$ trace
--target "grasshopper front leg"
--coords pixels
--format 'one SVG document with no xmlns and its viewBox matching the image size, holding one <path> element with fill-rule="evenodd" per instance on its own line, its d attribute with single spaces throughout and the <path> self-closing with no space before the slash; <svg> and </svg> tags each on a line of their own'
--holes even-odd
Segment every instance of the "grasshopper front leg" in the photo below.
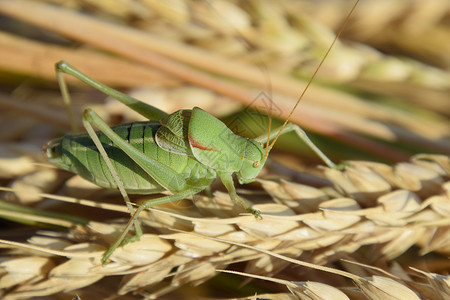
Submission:
<svg viewBox="0 0 450 300">
<path fill-rule="evenodd" d="M 280 135 L 283 134 L 294 131 L 300 139 L 308 145 L 308 147 L 316 153 L 328 167 L 335 169 L 341 169 L 344 167 L 341 164 L 337 165 L 330 160 L 309 138 L 304 130 L 299 126 L 288 122 L 284 128 L 280 127 L 272 131 L 269 137 L 267 135 L 263 135 L 254 139 L 259 142 L 264 143 L 269 139 L 269 141 L 273 139 L 277 136 L 279 131 L 281 130 Z"/>
<path fill-rule="evenodd" d="M 237 195 L 234 185 L 232 177 L 232 174 L 226 173 L 219 173 L 220 178 L 222 182 L 226 188 L 232 201 L 240 205 L 245 208 L 246 211 L 252 214 L 257 218 L 262 219 L 261 214 L 262 213 L 258 210 L 252 209 L 248 202 L 246 201 L 242 198 Z"/>
</svg>

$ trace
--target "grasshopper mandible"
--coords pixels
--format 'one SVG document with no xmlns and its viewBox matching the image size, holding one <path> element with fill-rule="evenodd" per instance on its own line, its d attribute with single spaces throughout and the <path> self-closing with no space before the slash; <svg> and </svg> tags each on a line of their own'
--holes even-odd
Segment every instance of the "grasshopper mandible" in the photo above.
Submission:
<svg viewBox="0 0 450 300">
<path fill-rule="evenodd" d="M 131 215 L 130 221 L 117 239 L 104 254 L 101 262 L 106 263 L 116 248 L 142 235 L 142 230 L 137 218 L 141 211 L 157 205 L 183 199 L 204 190 L 218 177 L 227 189 L 231 200 L 241 205 L 257 218 L 261 218 L 261 213 L 251 208 L 247 202 L 236 193 L 232 177 L 234 173 L 241 184 L 253 182 L 264 166 L 270 151 L 279 136 L 287 132 L 294 131 L 331 168 L 337 167 L 328 157 L 319 150 L 298 125 L 288 123 L 289 119 L 318 70 L 313 75 L 289 116 L 279 129 L 254 139 L 243 138 L 235 134 L 221 121 L 198 107 L 188 110 L 181 110 L 168 114 L 154 107 L 109 87 L 87 76 L 66 62 L 62 61 L 56 64 L 56 73 L 65 104 L 70 106 L 70 97 L 62 73 L 69 74 L 119 101 L 148 119 L 148 122 L 137 122 L 119 125 L 111 128 L 90 108 L 84 110 L 82 121 L 88 134 L 78 135 L 68 135 L 48 142 L 43 148 L 43 152 L 49 161 L 61 168 L 72 172 L 102 187 L 119 190 L 123 197 Z M 146 201 L 135 209 L 127 194 L 152 194 L 169 190 L 173 194 Z M 132 238 L 125 239 L 133 223 L 136 232 Z M 340 34 L 339 32 L 322 60 L 320 66 Z M 100 131 L 95 132 L 93 125 Z"/>
</svg>

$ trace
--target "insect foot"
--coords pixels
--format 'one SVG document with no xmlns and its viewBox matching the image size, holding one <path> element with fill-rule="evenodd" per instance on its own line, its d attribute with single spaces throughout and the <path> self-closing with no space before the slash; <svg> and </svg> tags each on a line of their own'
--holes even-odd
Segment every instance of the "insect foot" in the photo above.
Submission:
<svg viewBox="0 0 450 300">
<path fill-rule="evenodd" d="M 253 208 L 249 207 L 245 209 L 247 210 L 246 211 L 252 214 L 253 216 L 254 214 L 255 219 L 259 219 L 261 220 L 263 219 L 261 215 L 261 211 L 259 210 L 251 209 Z"/>
<path fill-rule="evenodd" d="M 350 167 L 350 164 L 343 162 L 345 163 L 341 163 L 334 166 L 333 169 L 335 169 L 339 171 L 343 171 L 346 167 Z"/>
</svg>

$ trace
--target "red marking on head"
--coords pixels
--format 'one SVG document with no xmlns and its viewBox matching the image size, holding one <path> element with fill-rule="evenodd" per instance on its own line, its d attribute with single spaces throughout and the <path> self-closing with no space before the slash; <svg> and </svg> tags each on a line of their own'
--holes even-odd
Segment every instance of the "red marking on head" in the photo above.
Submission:
<svg viewBox="0 0 450 300">
<path fill-rule="evenodd" d="M 213 148 L 209 148 L 201 145 L 196 141 L 193 139 L 191 135 L 188 135 L 190 145 L 195 148 L 197 148 L 201 150 L 212 151 L 220 151 L 218 150 Z"/>
</svg>

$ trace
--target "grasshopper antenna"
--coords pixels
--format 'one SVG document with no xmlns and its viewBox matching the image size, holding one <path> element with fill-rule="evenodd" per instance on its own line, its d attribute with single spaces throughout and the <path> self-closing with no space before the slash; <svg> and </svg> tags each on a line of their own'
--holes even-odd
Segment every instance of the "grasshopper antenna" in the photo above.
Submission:
<svg viewBox="0 0 450 300">
<path fill-rule="evenodd" d="M 359 1 L 357 0 L 353 6 L 350 12 L 340 27 L 339 30 L 330 46 L 313 74 L 309 80 L 306 86 L 299 97 L 296 103 L 291 111 L 280 129 L 271 144 L 267 146 L 266 155 L 267 155 L 279 137 L 282 131 L 286 126 L 295 110 L 303 97 L 320 69 L 331 50 L 343 31 L 347 24 L 349 20 Z"/>
<path fill-rule="evenodd" d="M 268 119 L 268 135 L 265 149 L 265 153 L 264 157 L 267 158 L 269 153 L 270 139 L 271 130 L 272 120 L 272 116 L 273 100 L 272 86 L 268 73 L 267 69 L 265 69 L 266 79 L 267 85 L 268 83 L 269 100 Z"/>
</svg>

